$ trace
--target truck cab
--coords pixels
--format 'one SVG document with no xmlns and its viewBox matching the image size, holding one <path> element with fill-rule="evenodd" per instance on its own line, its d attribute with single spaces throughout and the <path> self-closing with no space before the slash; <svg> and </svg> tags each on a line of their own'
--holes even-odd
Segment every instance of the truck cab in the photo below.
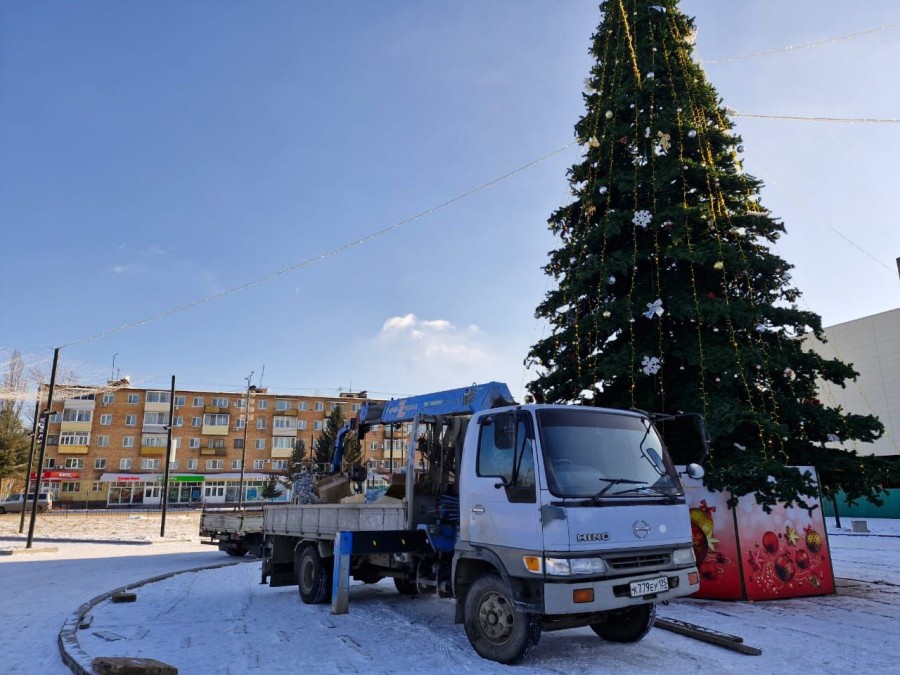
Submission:
<svg viewBox="0 0 900 675">
<path fill-rule="evenodd" d="M 510 604 L 542 617 L 543 630 L 571 626 L 574 615 L 602 636 L 615 634 L 622 642 L 640 638 L 650 628 L 654 603 L 695 592 L 700 586 L 691 545 L 690 520 L 678 474 L 651 419 L 643 413 L 576 406 L 523 405 L 482 412 L 472 417 L 465 441 L 459 473 L 460 522 L 453 576 L 456 599 L 467 597 L 482 574 L 498 574 L 511 593 Z M 628 623 L 634 628 L 626 634 L 621 626 Z M 457 617 L 465 619 L 464 601 Z"/>
</svg>

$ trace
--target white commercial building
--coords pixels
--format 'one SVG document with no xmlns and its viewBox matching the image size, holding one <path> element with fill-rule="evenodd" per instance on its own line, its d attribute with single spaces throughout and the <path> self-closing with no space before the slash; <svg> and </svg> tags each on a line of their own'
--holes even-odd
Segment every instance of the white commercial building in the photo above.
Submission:
<svg viewBox="0 0 900 675">
<path fill-rule="evenodd" d="M 859 374 L 856 382 L 848 381 L 845 388 L 820 382 L 820 395 L 823 404 L 830 406 L 840 405 L 845 411 L 860 414 L 873 414 L 879 418 L 885 429 L 883 437 L 874 443 L 855 443 L 852 447 L 862 455 L 900 455 L 900 308 L 825 328 L 826 344 L 814 339 L 809 340 L 810 347 L 826 358 L 835 358 L 851 365 Z"/>
</svg>

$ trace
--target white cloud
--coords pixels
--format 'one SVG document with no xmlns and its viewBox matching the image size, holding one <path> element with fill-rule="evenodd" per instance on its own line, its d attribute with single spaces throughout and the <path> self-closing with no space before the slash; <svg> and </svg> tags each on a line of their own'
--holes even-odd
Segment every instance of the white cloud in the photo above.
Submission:
<svg viewBox="0 0 900 675">
<path fill-rule="evenodd" d="M 116 265 L 112 267 L 112 271 L 116 274 L 120 274 L 125 272 L 133 267 L 133 265 L 129 264 L 127 265 Z"/>
<path fill-rule="evenodd" d="M 366 348 L 367 355 L 366 364 L 367 376 L 378 382 L 392 383 L 392 390 L 412 394 L 466 386 L 472 382 L 505 381 L 514 388 L 522 378 L 521 360 L 490 335 L 486 334 L 475 325 L 458 327 L 446 319 L 422 319 L 411 313 L 388 318 L 377 335 L 371 338 Z"/>
</svg>

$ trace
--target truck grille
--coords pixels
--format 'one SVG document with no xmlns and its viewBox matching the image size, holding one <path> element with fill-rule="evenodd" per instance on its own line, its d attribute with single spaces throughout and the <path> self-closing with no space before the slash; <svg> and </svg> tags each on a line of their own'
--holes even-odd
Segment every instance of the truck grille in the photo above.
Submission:
<svg viewBox="0 0 900 675">
<path fill-rule="evenodd" d="M 655 553 L 642 555 L 607 558 L 607 563 L 609 567 L 615 570 L 638 568 L 657 567 L 670 564 L 670 554 L 666 553 Z"/>
</svg>

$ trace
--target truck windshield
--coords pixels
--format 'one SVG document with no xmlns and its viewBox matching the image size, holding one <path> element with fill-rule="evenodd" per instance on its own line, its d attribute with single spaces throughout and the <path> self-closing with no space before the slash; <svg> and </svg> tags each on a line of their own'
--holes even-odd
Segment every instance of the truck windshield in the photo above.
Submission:
<svg viewBox="0 0 900 675">
<path fill-rule="evenodd" d="M 588 408 L 576 409 L 552 409 L 536 411 L 549 489 L 555 496 L 575 498 L 595 498 L 599 501 L 609 498 L 644 498 L 656 496 L 676 497 L 684 495 L 680 481 L 656 431 L 644 417 L 618 414 Z"/>
</svg>

